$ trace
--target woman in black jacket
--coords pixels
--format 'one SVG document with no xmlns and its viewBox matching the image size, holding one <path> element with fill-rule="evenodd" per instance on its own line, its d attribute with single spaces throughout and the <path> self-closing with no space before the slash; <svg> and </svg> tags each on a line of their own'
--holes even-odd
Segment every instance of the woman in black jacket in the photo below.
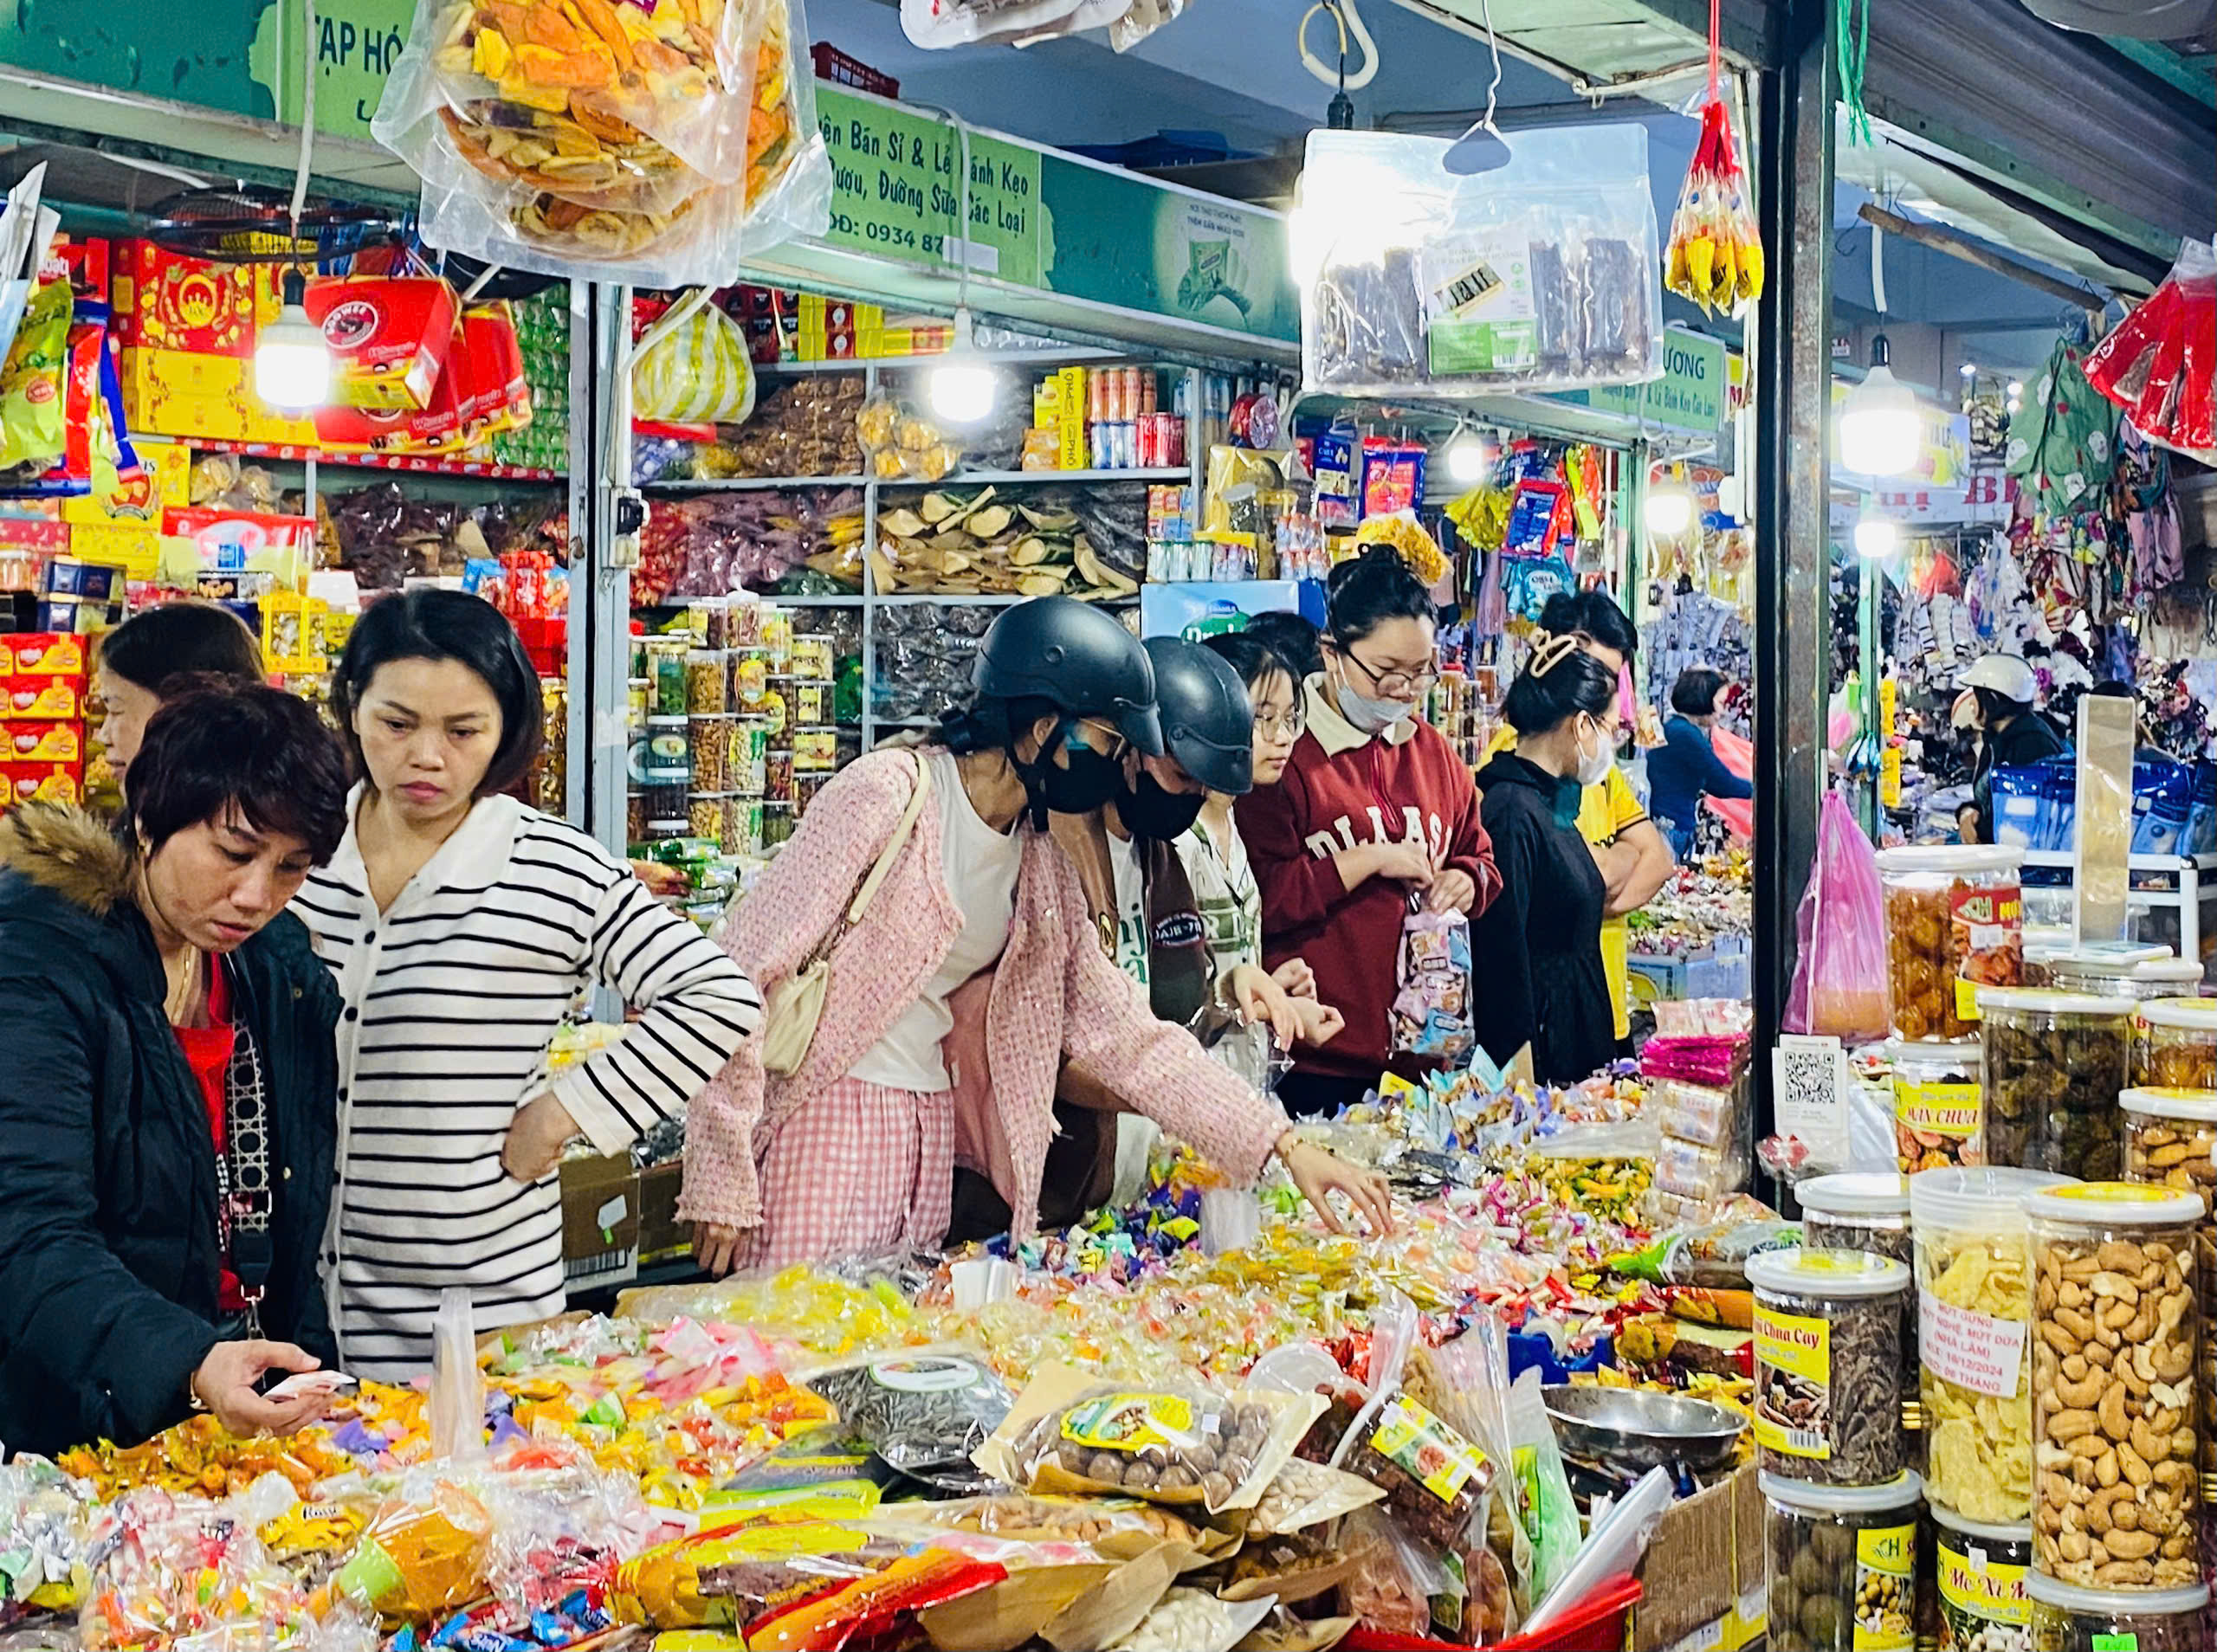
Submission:
<svg viewBox="0 0 2217 1652">
<path fill-rule="evenodd" d="M 274 689 L 198 692 L 168 703 L 151 720 L 133 764 L 121 834 L 78 810 L 27 803 L 0 817 L 0 1437 L 9 1449 L 48 1453 L 104 1438 L 133 1444 L 204 1408 L 236 1435 L 289 1432 L 321 1413 L 323 1397 L 273 1399 L 256 1391 L 266 1375 L 313 1371 L 332 1348 L 316 1263 L 329 1204 L 335 1133 L 337 992 L 302 924 L 282 910 L 312 868 L 327 860 L 345 830 L 346 767 L 336 740 L 307 704 Z"/>
<path fill-rule="evenodd" d="M 1516 732 L 1516 747 L 1496 757 L 1480 771 L 1481 815 L 1502 879 L 1502 894 L 1472 925 L 1473 1011 L 1476 1036 L 1495 1062 L 1505 1064 L 1529 1044 L 1537 1080 L 1553 1085 L 1582 1081 L 1613 1057 L 1615 1043 L 1613 1017 L 1598 943 L 1606 892 L 1600 870 L 1576 826 L 1584 788 L 1604 781 L 1614 756 L 1619 725 L 1615 676 L 1584 651 L 1578 638 L 1566 636 L 1543 641 L 1503 701 L 1503 718 Z"/>
</svg>

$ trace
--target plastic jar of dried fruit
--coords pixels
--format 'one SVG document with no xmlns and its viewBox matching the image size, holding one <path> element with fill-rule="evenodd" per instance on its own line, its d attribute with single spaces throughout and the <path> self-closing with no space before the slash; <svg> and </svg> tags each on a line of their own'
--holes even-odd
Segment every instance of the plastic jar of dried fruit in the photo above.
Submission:
<svg viewBox="0 0 2217 1652">
<path fill-rule="evenodd" d="M 2028 1524 L 1997 1525 L 1968 1520 L 1929 1500 L 1928 1505 L 1937 1529 L 1934 1565 L 1941 1615 L 1938 1644 L 1941 1652 L 2020 1652 L 2029 1644 L 2030 1603 L 2025 1589 L 2030 1562 L 2032 1533 Z"/>
<path fill-rule="evenodd" d="M 1895 1036 L 1906 1039 L 1953 1039 L 1975 1036 L 1978 1029 L 1969 996 L 1973 987 L 2018 985 L 2022 977 L 2021 850 L 2003 846 L 1900 849 L 1883 851 L 1877 856 L 1884 895 L 1890 1001 Z"/>
<path fill-rule="evenodd" d="M 2130 1047 L 2130 1081 L 2133 1085 L 2169 1088 L 2217 1088 L 2217 1001 L 2195 998 L 2168 998 L 2141 1003 L 2133 1018 Z"/>
<path fill-rule="evenodd" d="M 1947 1042 L 1894 1040 L 1885 1046 L 1893 1088 L 1897 1165 L 1903 1175 L 1984 1161 L 1982 1134 L 1983 1051 L 1977 1040 Z"/>
<path fill-rule="evenodd" d="M 2141 964 L 2159 962 L 2171 956 L 2169 949 L 2156 944 L 2116 943 L 2071 946 L 2057 952 L 2049 959 L 2049 984 L 2056 990 L 2103 996 L 2145 997 L 2127 991 L 2120 984 Z"/>
<path fill-rule="evenodd" d="M 2070 1585 L 2034 1572 L 2025 1580 L 2030 1608 L 2033 1652 L 2208 1652 L 2202 1619 L 2211 1595 L 2206 1584 L 2123 1596 Z"/>
<path fill-rule="evenodd" d="M 1904 1462 L 1902 1300 L 1912 1274 L 1903 1262 L 1863 1250 L 1802 1249 L 1760 1253 L 1744 1264 L 1755 1296 L 1753 1323 L 1755 1363 L 1753 1428 L 1765 1469 L 1794 1479 L 1832 1485 L 1871 1486 L 1891 1481 L 1901 1471 Z"/>
<path fill-rule="evenodd" d="M 2033 1417 L 2035 1566 L 2044 1574 L 2084 1588 L 2111 1591 L 2177 1589 L 2199 1581 L 2195 1423 L 2200 1415 L 2197 1345 L 2200 1327 L 2193 1277 L 2194 1232 L 2206 1209 L 2200 1194 L 2120 1182 L 2072 1184 L 2037 1192 L 2027 1198 L 2034 1270 Z"/>
<path fill-rule="evenodd" d="M 1968 1520 L 2007 1523 L 2030 1519 L 2033 1488 L 2029 1349 L 2032 1293 L 2026 1197 L 2065 1181 L 2049 1173 L 2013 1168 L 1975 1167 L 1928 1172 L 1911 1178 L 1910 1197 L 1915 1238 L 1927 1498 Z"/>
<path fill-rule="evenodd" d="M 2121 1163 L 2116 1098 L 2124 1087 L 2133 1001 L 2033 989 L 1988 989 L 1980 992 L 1985 1076 L 1985 1149 L 1988 1164 L 2013 1165 L 2098 1179 L 2116 1178 Z"/>
<path fill-rule="evenodd" d="M 1915 1645 L 1914 1621 L 1916 1530 L 1920 1485 L 1918 1475 L 1908 1471 L 1881 1485 L 1853 1487 L 1813 1484 L 1763 1471 L 1758 1480 L 1766 1500 L 1765 1536 L 1768 1646 L 1772 1652 L 1843 1652 L 1851 1646 L 1861 1652 L 1906 1652 Z"/>
</svg>

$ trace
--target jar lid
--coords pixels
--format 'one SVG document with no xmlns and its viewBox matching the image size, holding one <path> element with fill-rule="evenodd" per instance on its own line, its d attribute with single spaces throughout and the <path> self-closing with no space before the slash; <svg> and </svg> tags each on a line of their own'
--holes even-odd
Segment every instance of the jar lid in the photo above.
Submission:
<svg viewBox="0 0 2217 1652">
<path fill-rule="evenodd" d="M 2197 1612 L 2207 1604 L 2212 1591 L 2207 1584 L 2161 1591 L 2104 1591 L 2065 1583 L 2035 1571 L 2027 1571 L 2023 1580 L 2027 1597 L 2039 1603 L 2094 1617 L 2128 1615 L 2181 1615 Z"/>
<path fill-rule="evenodd" d="M 1763 1470 L 1759 1473 L 1759 1487 L 1766 1497 L 1796 1508 L 1820 1513 L 1845 1513 L 1880 1512 L 1915 1504 L 1922 1493 L 1923 1481 L 1916 1471 L 1904 1471 L 1894 1480 L 1873 1486 L 1859 1487 L 1829 1485 L 1794 1480 Z"/>
<path fill-rule="evenodd" d="M 2033 1539 L 2033 1528 L 2029 1521 L 2014 1524 L 1996 1524 L 1971 1520 L 1935 1500 L 1929 1503 L 1929 1511 L 1936 1523 L 1964 1536 L 1987 1543 L 2029 1545 Z"/>
<path fill-rule="evenodd" d="M 1912 1219 L 1917 1228 L 1945 1229 L 1988 1224 L 2001 1217 L 2015 1227 L 2022 1216 L 2024 1201 L 2033 1193 L 2069 1184 L 2072 1178 L 2046 1171 L 2004 1166 L 1942 1167 L 1920 1172 L 1910 1178 Z"/>
<path fill-rule="evenodd" d="M 2196 1089 L 2166 1087 L 2141 1087 L 2124 1089 L 2119 1095 L 2119 1106 L 2127 1112 L 2150 1117 L 2206 1123 L 2217 1122 L 2217 1090 Z"/>
<path fill-rule="evenodd" d="M 2199 1193 L 2171 1190 L 2156 1185 L 2113 1181 L 2078 1183 L 2036 1193 L 2025 1202 L 2028 1215 L 2067 1222 L 2149 1226 L 2194 1222 L 2203 1216 L 2206 1205 Z"/>
<path fill-rule="evenodd" d="M 1907 1287 L 1911 1272 L 1904 1263 L 1864 1251 L 1841 1249 L 1790 1248 L 1748 1256 L 1743 1265 L 1750 1285 L 1758 1290 L 1786 1294 L 1841 1298 L 1877 1297 L 1897 1293 Z"/>
<path fill-rule="evenodd" d="M 1824 1175 L 1801 1183 L 1794 1190 L 1806 1217 L 1813 1215 L 1831 1216 L 1907 1216 L 1910 1207 L 1910 1179 L 1898 1174 L 1878 1172 L 1849 1172 Z"/>
<path fill-rule="evenodd" d="M 1992 1012 L 2121 1017 L 2131 1015 L 2136 1005 L 2129 998 L 2041 989 L 1980 986 L 1976 995 L 1981 1016 Z"/>
<path fill-rule="evenodd" d="M 1892 849 L 1878 851 L 1877 859 L 1880 872 L 1922 873 L 2015 872 L 2022 865 L 2022 849 L 2005 845 L 1982 846 L 1943 845 Z"/>
<path fill-rule="evenodd" d="M 2123 977 L 2140 964 L 2161 961 L 2173 957 L 2169 948 L 2160 945 L 2119 942 L 2082 943 L 2050 957 L 2050 965 L 2080 973 Z"/>
<path fill-rule="evenodd" d="M 1904 1062 L 1934 1063 L 1954 1062 L 1975 1068 L 1983 1065 L 1982 1042 L 1975 1037 L 1947 1041 L 1892 1039 L 1884 1043 L 1884 1058 L 1890 1065 Z"/>
<path fill-rule="evenodd" d="M 2146 1001 L 2139 1008 L 2139 1016 L 2150 1025 L 2202 1031 L 2217 1031 L 2217 1001 L 2195 998 L 2167 998 Z"/>
<path fill-rule="evenodd" d="M 2127 978 L 2136 982 L 2152 983 L 2199 983 L 2204 979 L 2203 965 L 2198 960 L 2165 957 L 2145 961 L 2132 967 Z M 2191 999 L 2194 995 L 2188 993 L 2181 996 Z"/>
</svg>

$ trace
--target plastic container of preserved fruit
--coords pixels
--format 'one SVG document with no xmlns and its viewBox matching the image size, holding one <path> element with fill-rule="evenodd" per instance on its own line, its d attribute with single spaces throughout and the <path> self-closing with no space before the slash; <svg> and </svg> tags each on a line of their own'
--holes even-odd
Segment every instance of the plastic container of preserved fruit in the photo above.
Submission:
<svg viewBox="0 0 2217 1652">
<path fill-rule="evenodd" d="M 2207 1584 L 2123 1596 L 2074 1586 L 2034 1572 L 2025 1579 L 2031 1615 L 2032 1652 L 2207 1652 L 2208 1644 L 2201 1617 L 2211 1596 Z"/>
<path fill-rule="evenodd" d="M 1888 947 L 1890 1000 L 1895 1036 L 1911 1040 L 1964 1038 L 1979 1030 L 1970 993 L 1976 987 L 2019 985 L 2022 966 L 2021 850 L 2003 846 L 1897 849 L 1877 855 L 1884 896 Z"/>
<path fill-rule="evenodd" d="M 2132 1022 L 2130 1082 L 2136 1086 L 2194 1089 L 2217 1088 L 2217 1000 L 2166 998 L 2140 1003 Z"/>
<path fill-rule="evenodd" d="M 1966 1520 L 2005 1524 L 2030 1520 L 2034 1486 L 2028 1337 L 2033 1316 L 2029 1229 L 2023 1201 L 2033 1193 L 2064 1184 L 2065 1178 L 2019 1168 L 1975 1168 L 1927 1172 L 1910 1179 L 1910 1202 L 1915 1232 L 1927 1500 Z"/>
<path fill-rule="evenodd" d="M 2029 1524 L 1998 1525 L 1971 1521 L 1929 1501 L 1928 1505 L 1936 1525 L 1935 1572 L 1941 1618 L 1938 1640 L 1939 1652 L 2025 1652 L 2030 1642 L 2030 1603 L 2025 1589 L 2033 1539 Z"/>
<path fill-rule="evenodd" d="M 1923 1171 L 1984 1163 L 1982 1134 L 1983 1051 L 1976 1040 L 1949 1042 L 1894 1040 L 1885 1046 L 1894 1093 L 1897 1167 L 1905 1177 Z"/>
<path fill-rule="evenodd" d="M 2036 1192 L 2026 1199 L 2034 1271 L 2033 1411 L 2035 1567 L 2049 1577 L 2090 1590 L 2178 1590 L 2199 1581 L 2195 1423 L 2200 1417 L 2199 1321 L 2193 1278 L 2194 1229 L 2206 1210 L 2200 1194 L 2122 1182 L 2075 1184 Z M 2130 1520 L 2116 1518 L 2119 1503 L 2131 1506 Z M 2076 1465 L 2083 1460 L 2094 1465 L 2083 1478 Z"/>
<path fill-rule="evenodd" d="M 2052 985 L 2048 970 L 2053 959 L 2074 950 L 2074 943 L 2068 926 L 2059 930 L 2050 926 L 2026 924 L 2023 937 L 2020 985 L 2038 987 Z"/>
<path fill-rule="evenodd" d="M 1793 1479 L 1830 1485 L 1874 1486 L 1891 1481 L 1901 1472 L 1904 1457 L 1902 1300 L 1912 1274 L 1903 1262 L 1865 1251 L 1802 1248 L 1764 1253 L 1748 1258 L 1744 1267 L 1755 1297 L 1753 1320 L 1755 1365 L 1753 1426 L 1765 1469 Z"/>
<path fill-rule="evenodd" d="M 2116 1097 L 2125 1087 L 2133 1004 L 2132 1000 L 2029 989 L 1988 989 L 1980 993 L 1985 1077 L 1984 1113 L 1986 1161 L 2104 1179 L 2117 1176 L 2121 1161 Z"/>
<path fill-rule="evenodd" d="M 1763 1471 L 1758 1480 L 1766 1500 L 1765 1535 L 1768 1648 L 1776 1652 L 1907 1652 L 1915 1646 L 1916 1542 L 1920 1476 L 1910 1471 L 1880 1485 L 1854 1487 L 1813 1484 Z"/>
</svg>

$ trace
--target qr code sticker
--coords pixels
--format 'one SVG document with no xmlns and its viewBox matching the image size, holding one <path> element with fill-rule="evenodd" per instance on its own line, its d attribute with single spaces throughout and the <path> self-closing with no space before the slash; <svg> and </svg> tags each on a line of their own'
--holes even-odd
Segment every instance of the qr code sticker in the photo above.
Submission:
<svg viewBox="0 0 2217 1652">
<path fill-rule="evenodd" d="M 1774 1053 L 1774 1092 L 1777 1134 L 1799 1139 L 1809 1147 L 1813 1163 L 1838 1167 L 1846 1162 L 1850 1078 L 1845 1049 L 1837 1038 L 1807 1036 L 1781 1035 Z"/>
</svg>

